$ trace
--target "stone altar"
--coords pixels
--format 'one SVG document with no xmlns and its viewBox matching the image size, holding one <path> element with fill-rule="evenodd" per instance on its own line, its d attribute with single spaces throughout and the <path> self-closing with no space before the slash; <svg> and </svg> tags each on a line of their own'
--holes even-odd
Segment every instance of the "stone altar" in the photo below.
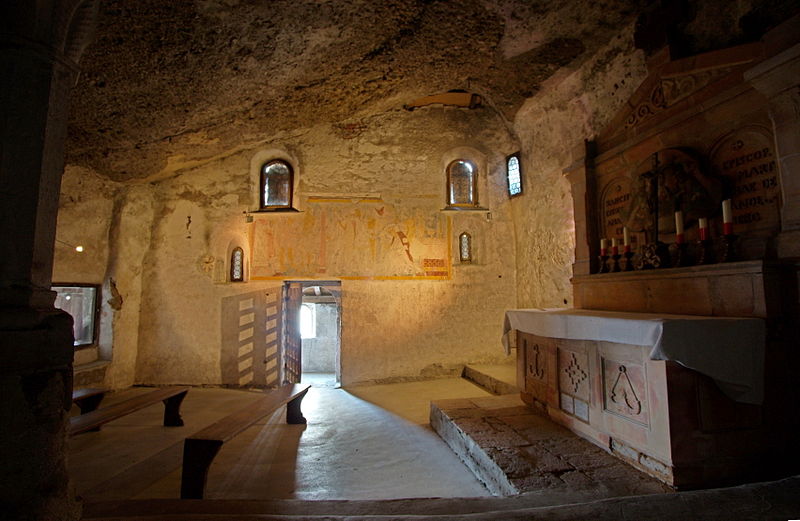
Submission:
<svg viewBox="0 0 800 521">
<path fill-rule="evenodd" d="M 574 310 L 511 310 L 506 313 L 505 338 L 516 332 L 518 383 L 524 401 L 545 411 L 551 418 L 644 471 L 675 487 L 692 487 L 722 479 L 730 473 L 742 473 L 751 462 L 746 448 L 734 443 L 742 433 L 762 432 L 760 403 L 763 397 L 764 321 L 756 318 L 727 318 Z"/>
</svg>

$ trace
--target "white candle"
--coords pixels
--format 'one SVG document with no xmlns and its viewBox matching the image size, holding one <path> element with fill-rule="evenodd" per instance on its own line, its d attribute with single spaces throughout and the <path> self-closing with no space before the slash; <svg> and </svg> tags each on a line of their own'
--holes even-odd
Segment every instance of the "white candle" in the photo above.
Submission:
<svg viewBox="0 0 800 521">
<path fill-rule="evenodd" d="M 708 231 L 707 229 L 708 225 L 707 218 L 699 218 L 698 221 L 699 230 L 699 234 L 700 240 L 705 241 L 708 237 Z"/>
<path fill-rule="evenodd" d="M 604 238 L 600 240 L 600 246 L 601 250 L 607 249 L 607 239 Z"/>
<path fill-rule="evenodd" d="M 625 246 L 629 246 L 630 244 L 630 236 L 629 231 L 627 227 L 623 227 L 623 245 Z"/>
<path fill-rule="evenodd" d="M 732 223 L 732 216 L 731 199 L 727 199 L 722 202 L 723 218 L 723 223 Z"/>
<path fill-rule="evenodd" d="M 676 234 L 680 235 L 684 233 L 684 225 L 683 220 L 682 211 L 676 211 L 675 216 Z"/>
</svg>

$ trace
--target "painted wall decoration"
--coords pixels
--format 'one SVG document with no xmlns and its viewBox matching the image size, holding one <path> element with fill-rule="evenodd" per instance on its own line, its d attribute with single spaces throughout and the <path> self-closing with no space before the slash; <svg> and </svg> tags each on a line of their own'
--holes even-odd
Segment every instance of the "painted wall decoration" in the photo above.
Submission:
<svg viewBox="0 0 800 521">
<path fill-rule="evenodd" d="M 252 279 L 331 276 L 346 279 L 449 279 L 451 266 L 450 238 L 450 220 L 442 213 L 419 207 L 395 206 L 379 199 L 362 200 L 346 198 L 310 199 L 302 214 L 289 216 L 259 216 L 252 225 Z"/>
</svg>

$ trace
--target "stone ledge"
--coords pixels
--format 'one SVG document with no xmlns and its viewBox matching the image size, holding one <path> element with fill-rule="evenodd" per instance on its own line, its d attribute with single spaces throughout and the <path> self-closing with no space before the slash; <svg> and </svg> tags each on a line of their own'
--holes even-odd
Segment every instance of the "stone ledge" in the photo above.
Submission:
<svg viewBox="0 0 800 521">
<path fill-rule="evenodd" d="M 500 380 L 489 374 L 484 373 L 480 369 L 467 365 L 464 369 L 462 376 L 491 393 L 496 395 L 515 394 L 519 392 L 517 386 Z"/>
<path fill-rule="evenodd" d="M 90 363 L 74 366 L 74 377 L 73 386 L 76 388 L 103 385 L 106 372 L 111 363 L 110 361 L 102 360 L 98 360 Z"/>
</svg>

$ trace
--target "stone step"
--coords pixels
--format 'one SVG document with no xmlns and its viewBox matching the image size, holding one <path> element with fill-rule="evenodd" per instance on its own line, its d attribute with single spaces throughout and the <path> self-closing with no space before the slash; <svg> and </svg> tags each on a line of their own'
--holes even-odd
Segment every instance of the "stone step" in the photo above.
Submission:
<svg viewBox="0 0 800 521">
<path fill-rule="evenodd" d="M 653 478 L 633 468 L 614 456 L 545 417 L 523 403 L 517 394 L 477 398 L 441 400 L 431 403 L 430 425 L 494 495 L 512 495 L 527 492 L 566 491 L 583 493 L 582 499 L 601 499 L 610 497 L 670 492 L 670 488 Z"/>
<path fill-rule="evenodd" d="M 496 395 L 515 394 L 520 392 L 515 383 L 516 373 L 515 365 L 466 365 L 463 370 L 462 377 L 467 379 L 489 392 Z"/>
<path fill-rule="evenodd" d="M 753 484 L 728 488 L 642 496 L 633 496 L 546 506 L 535 506 L 536 493 L 511 498 L 467 499 L 463 498 L 367 501 L 307 501 L 291 500 L 269 501 L 219 500 L 133 500 L 108 502 L 85 505 L 83 519 L 87 521 L 220 521 L 321 520 L 336 521 L 403 520 L 426 521 L 449 521 L 464 520 L 477 521 L 546 519 L 552 521 L 587 519 L 598 521 L 625 519 L 638 519 L 652 521 L 673 521 L 677 519 L 690 519 L 698 521 L 796 519 L 800 503 L 800 476 L 774 482 Z"/>
<path fill-rule="evenodd" d="M 105 360 L 97 360 L 91 362 L 74 366 L 74 379 L 73 384 L 75 388 L 88 387 L 103 387 L 106 372 L 111 363 Z"/>
</svg>

